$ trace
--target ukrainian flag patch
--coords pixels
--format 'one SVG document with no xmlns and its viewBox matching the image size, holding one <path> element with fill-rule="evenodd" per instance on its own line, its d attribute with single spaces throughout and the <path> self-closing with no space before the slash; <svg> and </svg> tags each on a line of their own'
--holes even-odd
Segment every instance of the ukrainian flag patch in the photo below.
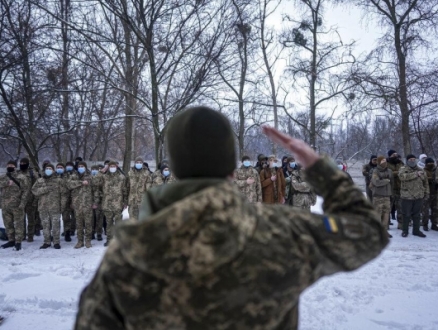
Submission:
<svg viewBox="0 0 438 330">
<path fill-rule="evenodd" d="M 326 229 L 329 232 L 333 233 L 337 233 L 338 231 L 338 226 L 335 219 L 331 217 L 324 217 L 323 221 Z"/>
</svg>

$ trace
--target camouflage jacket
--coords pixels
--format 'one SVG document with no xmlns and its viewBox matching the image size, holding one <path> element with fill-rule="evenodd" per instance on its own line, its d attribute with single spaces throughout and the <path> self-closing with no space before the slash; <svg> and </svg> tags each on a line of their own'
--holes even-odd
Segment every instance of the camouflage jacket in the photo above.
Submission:
<svg viewBox="0 0 438 330">
<path fill-rule="evenodd" d="M 152 187 L 168 184 L 176 182 L 176 178 L 174 177 L 172 172 L 171 172 L 169 177 L 164 177 L 161 172 L 160 170 L 157 170 L 153 173 L 151 181 L 152 180 L 150 187 Z"/>
<path fill-rule="evenodd" d="M 8 185 L 11 180 L 7 174 L 0 176 L 1 202 L 1 209 L 24 209 L 31 193 L 30 190 L 30 180 L 24 175 L 13 171 L 10 175 L 18 182 L 20 186 L 18 186 L 14 181 L 12 185 Z"/>
<path fill-rule="evenodd" d="M 61 207 L 61 212 L 63 212 L 66 210 L 70 210 L 71 208 L 72 203 L 71 196 L 71 192 L 68 187 L 68 183 L 69 179 L 75 174 L 66 174 L 65 172 L 62 174 L 53 174 L 57 177 L 61 179 L 63 183 L 62 183 L 67 189 L 65 193 L 66 194 L 66 198 L 63 201 L 64 204 Z"/>
<path fill-rule="evenodd" d="M 409 166 L 402 166 L 398 174 L 401 182 L 400 196 L 402 199 L 406 199 L 411 200 L 424 198 L 425 195 L 429 195 L 429 186 L 427 176 L 423 169 L 417 166 L 413 168 Z M 424 173 L 421 175 L 419 175 L 420 172 Z"/>
<path fill-rule="evenodd" d="M 114 173 L 108 171 L 104 174 L 99 174 L 92 180 L 95 180 L 95 186 L 96 188 L 94 192 L 95 198 L 93 199 L 99 203 L 103 211 L 122 212 L 125 205 L 128 205 L 128 186 L 127 179 L 122 173 L 118 171 Z"/>
<path fill-rule="evenodd" d="M 60 214 L 63 210 L 63 206 L 66 205 L 69 196 L 69 192 L 65 184 L 65 181 L 58 176 L 54 175 L 48 177 L 44 175 L 43 177 L 38 179 L 32 188 L 32 192 L 38 199 L 38 210 L 41 212 L 47 212 L 55 214 Z"/>
<path fill-rule="evenodd" d="M 436 178 L 436 167 L 435 165 L 433 169 L 430 169 L 426 167 L 424 169 L 426 173 L 428 181 L 429 187 L 429 191 L 430 195 L 435 195 L 437 194 L 436 183 L 437 183 Z"/>
<path fill-rule="evenodd" d="M 372 166 L 368 163 L 369 164 L 364 164 L 362 167 L 362 173 L 365 179 L 365 182 L 367 186 L 369 185 L 371 180 L 372 174 L 372 173 L 376 167 L 377 166 Z"/>
<path fill-rule="evenodd" d="M 139 170 L 132 168 L 128 174 L 128 190 L 129 192 L 128 205 L 132 206 L 135 205 L 140 205 L 143 194 L 150 188 L 152 181 L 151 175 L 147 169 L 143 168 Z"/>
<path fill-rule="evenodd" d="M 29 190 L 27 202 L 28 205 L 37 206 L 37 200 L 33 194 L 31 193 L 31 189 L 33 185 L 40 176 L 38 171 L 32 168 L 28 168 L 26 171 L 19 170 L 16 172 L 25 176 L 26 176 L 29 181 L 29 185 L 28 186 Z"/>
<path fill-rule="evenodd" d="M 379 165 L 372 171 L 372 177 L 371 181 L 373 185 L 373 197 L 388 197 L 392 196 L 393 176 L 391 170 L 387 168 L 383 168 Z"/>
<path fill-rule="evenodd" d="M 118 329 L 181 330 L 239 329 L 244 330 L 283 329 L 297 329 L 299 296 L 303 291 L 320 278 L 337 272 L 354 270 L 376 257 L 388 243 L 387 234 L 373 208 L 360 190 L 350 183 L 346 175 L 327 160 L 320 160 L 308 170 L 309 182 L 324 199 L 324 214 L 319 215 L 286 206 L 259 204 L 250 204 L 231 183 L 224 180 L 187 179 L 148 191 L 143 199 L 139 222 L 126 222 L 120 225 L 92 281 L 82 292 L 75 326 L 76 330 Z"/>
<path fill-rule="evenodd" d="M 309 184 L 306 181 L 304 171 L 298 169 L 291 172 L 286 179 L 286 187 L 287 197 L 288 204 L 292 205 L 296 207 L 303 207 L 308 208 L 316 204 L 316 195 Z"/>
<path fill-rule="evenodd" d="M 390 162 L 390 159 L 387 159 L 388 169 L 390 169 L 392 171 L 394 183 L 393 186 L 393 195 L 398 196 L 400 196 L 401 182 L 398 174 L 399 174 L 400 169 L 404 166 L 403 162 L 399 161 L 400 162 L 394 163 Z"/>
<path fill-rule="evenodd" d="M 253 203 L 262 202 L 262 193 L 259 173 L 252 166 L 248 167 L 242 166 L 241 168 L 236 170 L 234 176 L 234 182 L 237 186 L 241 193 L 247 198 L 248 202 Z M 247 182 L 247 179 L 251 177 L 255 180 L 250 186 Z"/>
<path fill-rule="evenodd" d="M 67 188 L 70 190 L 72 203 L 74 209 L 87 209 L 87 208 L 91 210 L 93 205 L 99 203 L 95 199 L 94 189 L 93 178 L 90 172 L 86 172 L 82 174 L 76 173 L 71 175 L 67 182 Z M 87 185 L 83 185 L 83 181 L 87 181 L 88 183 Z"/>
</svg>

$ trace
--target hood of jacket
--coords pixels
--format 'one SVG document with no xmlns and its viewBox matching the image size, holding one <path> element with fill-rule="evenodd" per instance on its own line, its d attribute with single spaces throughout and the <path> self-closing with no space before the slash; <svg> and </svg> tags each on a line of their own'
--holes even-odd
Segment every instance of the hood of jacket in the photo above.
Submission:
<svg viewBox="0 0 438 330">
<path fill-rule="evenodd" d="M 186 179 L 170 185 L 156 187 L 145 193 L 140 211 L 139 222 L 129 222 L 120 226 L 116 233 L 116 237 L 120 244 L 122 253 L 126 261 L 138 270 L 152 274 L 160 278 L 176 277 L 181 278 L 196 278 L 213 272 L 217 268 L 229 262 L 238 256 L 244 249 L 248 238 L 252 236 L 256 226 L 256 213 L 257 207 L 248 207 L 246 200 L 229 181 L 217 179 Z"/>
</svg>

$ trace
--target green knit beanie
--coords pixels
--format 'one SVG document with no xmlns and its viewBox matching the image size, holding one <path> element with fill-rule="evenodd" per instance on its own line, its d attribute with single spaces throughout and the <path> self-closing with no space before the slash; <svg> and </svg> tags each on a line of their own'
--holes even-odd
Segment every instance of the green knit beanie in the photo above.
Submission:
<svg viewBox="0 0 438 330">
<path fill-rule="evenodd" d="M 218 112 L 207 107 L 201 106 L 187 109 L 174 116 L 170 121 L 166 136 L 167 140 L 167 145 L 170 158 L 170 167 L 176 177 L 180 179 L 201 177 L 216 178 L 224 178 L 232 174 L 236 165 L 235 142 L 233 130 L 227 118 Z"/>
</svg>

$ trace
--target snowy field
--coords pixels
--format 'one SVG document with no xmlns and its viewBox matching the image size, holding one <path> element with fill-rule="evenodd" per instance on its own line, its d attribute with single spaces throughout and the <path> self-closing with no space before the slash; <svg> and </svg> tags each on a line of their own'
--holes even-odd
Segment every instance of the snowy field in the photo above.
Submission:
<svg viewBox="0 0 438 330">
<path fill-rule="evenodd" d="M 438 232 L 428 231 L 425 239 L 412 236 L 403 239 L 400 232 L 394 224 L 389 231 L 394 237 L 386 250 L 375 260 L 355 272 L 334 275 L 319 281 L 302 295 L 300 303 L 300 330 L 371 330 L 390 329 L 413 330 L 438 330 Z M 21 252 L 10 249 L 0 249 L 0 314 L 6 318 L 0 329 L 9 330 L 69 330 L 73 328 L 79 295 L 86 284 L 90 281 L 102 258 L 105 251 L 103 242 L 92 241 L 93 248 L 75 250 L 76 237 L 69 243 L 61 241 L 62 250 L 38 250 L 43 240 L 41 235 L 32 243 L 23 242 Z M 356 183 L 363 185 L 359 165 L 350 171 Z M 312 211 L 321 211 L 320 199 Z"/>
</svg>

